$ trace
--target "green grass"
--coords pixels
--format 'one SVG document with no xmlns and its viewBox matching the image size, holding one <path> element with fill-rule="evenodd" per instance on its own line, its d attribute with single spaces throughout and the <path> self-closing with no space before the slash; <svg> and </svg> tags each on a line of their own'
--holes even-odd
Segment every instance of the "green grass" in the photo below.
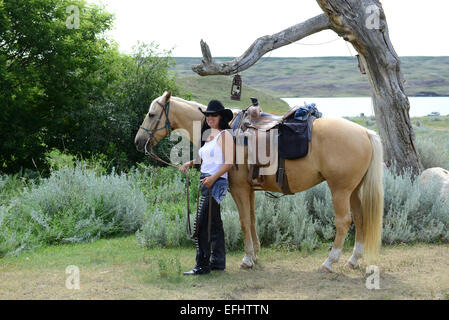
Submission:
<svg viewBox="0 0 449 320">
<path fill-rule="evenodd" d="M 365 286 L 365 264 L 358 270 L 350 270 L 344 267 L 344 262 L 352 253 L 352 245 L 345 245 L 340 263 L 335 264 L 335 274 L 321 274 L 316 271 L 329 254 L 325 246 L 312 252 L 263 247 L 257 265 L 251 270 L 243 270 L 238 267 L 245 252 L 241 250 L 227 253 L 227 271 L 216 271 L 204 276 L 183 276 L 183 272 L 193 267 L 195 262 L 194 244 L 187 247 L 145 249 L 137 245 L 135 236 L 115 238 L 98 240 L 90 243 L 70 244 L 41 248 L 15 256 L 0 258 L 0 299 L 180 299 L 215 299 L 219 300 L 236 299 L 381 299 L 385 296 L 395 299 L 444 299 L 449 292 L 447 286 L 448 274 L 444 272 L 449 252 L 447 246 L 418 244 L 412 245 L 384 246 L 378 264 L 381 271 L 381 290 L 367 290 Z M 78 266 L 80 273 L 80 290 L 68 290 L 65 285 L 69 275 L 65 273 L 68 266 Z"/>
<path fill-rule="evenodd" d="M 423 135 L 432 135 L 439 136 L 449 132 L 449 115 L 445 116 L 433 117 L 428 116 L 422 117 L 417 117 L 411 118 L 412 125 L 418 128 L 426 128 L 431 130 L 415 130 L 416 136 Z M 349 117 L 348 119 L 363 126 L 373 130 L 377 130 L 377 127 L 375 123 L 375 119 L 372 117 Z"/>
<path fill-rule="evenodd" d="M 230 94 L 232 82 L 232 78 L 228 77 L 218 76 L 201 77 L 196 75 L 187 76 L 185 75 L 178 75 L 176 81 L 182 86 L 184 90 L 188 91 L 194 100 L 205 105 L 212 99 L 219 99 L 228 108 L 247 108 L 251 103 L 250 97 L 254 97 L 258 98 L 262 110 L 269 113 L 282 114 L 289 110 L 288 104 L 282 100 L 264 92 L 244 84 L 242 88 L 242 94 L 241 101 L 230 100 Z"/>
<path fill-rule="evenodd" d="M 441 167 L 449 170 L 449 116 L 427 117 L 420 117 L 412 118 L 411 121 L 416 138 L 415 140 L 417 148 L 421 158 L 424 169 L 435 167 Z M 378 131 L 377 126 L 374 119 L 370 117 L 351 117 L 350 120 L 372 130 Z"/>
<path fill-rule="evenodd" d="M 415 127 L 416 126 L 426 127 L 436 131 L 435 132 L 436 134 L 440 134 L 449 131 L 449 115 L 447 116 L 431 117 L 422 117 L 412 118 L 412 123 Z"/>
</svg>

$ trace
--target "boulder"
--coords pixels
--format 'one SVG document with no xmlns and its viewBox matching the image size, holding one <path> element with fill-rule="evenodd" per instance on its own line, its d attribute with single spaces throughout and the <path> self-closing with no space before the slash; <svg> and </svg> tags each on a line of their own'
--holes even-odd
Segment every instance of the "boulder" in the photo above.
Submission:
<svg viewBox="0 0 449 320">
<path fill-rule="evenodd" d="M 420 176 L 420 180 L 425 184 L 431 181 L 438 181 L 442 184 L 441 189 L 441 193 L 443 197 L 444 198 L 448 199 L 449 197 L 449 171 L 445 169 L 437 167 L 433 168 L 430 168 L 423 171 Z"/>
</svg>

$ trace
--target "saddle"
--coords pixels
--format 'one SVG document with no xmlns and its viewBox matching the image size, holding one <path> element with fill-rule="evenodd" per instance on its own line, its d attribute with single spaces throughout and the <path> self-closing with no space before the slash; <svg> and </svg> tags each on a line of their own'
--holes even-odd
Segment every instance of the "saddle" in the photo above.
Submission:
<svg viewBox="0 0 449 320">
<path fill-rule="evenodd" d="M 242 111 L 237 115 L 233 125 L 234 136 L 242 135 L 245 137 L 243 144 L 248 146 L 248 181 L 254 190 L 262 190 L 262 186 L 265 182 L 264 176 L 276 174 L 276 180 L 280 188 L 284 194 L 292 194 L 288 185 L 288 181 L 285 172 L 285 159 L 294 159 L 305 156 L 308 151 L 308 141 L 310 137 L 311 130 L 309 127 L 313 121 L 299 122 L 293 120 L 293 116 L 300 107 L 296 106 L 288 111 L 283 116 L 279 116 L 263 112 L 255 98 L 251 98 L 253 104 L 245 110 Z M 306 137 L 306 141 L 299 142 L 302 137 Z M 294 150 L 296 153 L 291 154 L 289 150 Z M 304 134 L 305 129 L 309 134 Z M 298 150 L 297 145 L 300 146 Z"/>
<path fill-rule="evenodd" d="M 257 103 L 257 105 L 250 106 L 247 110 L 248 116 L 242 125 L 242 129 L 251 128 L 258 130 L 268 131 L 268 130 L 272 129 L 293 115 L 301 107 L 296 106 L 288 111 L 283 116 L 279 116 L 268 113 L 262 111 L 261 107 Z"/>
</svg>

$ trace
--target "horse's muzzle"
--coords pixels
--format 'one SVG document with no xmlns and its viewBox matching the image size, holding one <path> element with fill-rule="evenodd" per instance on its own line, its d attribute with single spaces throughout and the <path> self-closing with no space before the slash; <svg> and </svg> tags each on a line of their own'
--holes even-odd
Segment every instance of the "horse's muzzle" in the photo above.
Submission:
<svg viewBox="0 0 449 320">
<path fill-rule="evenodd" d="M 139 135 L 137 135 L 134 142 L 136 147 L 137 151 L 142 152 L 144 152 L 144 148 L 147 141 L 143 136 Z"/>
</svg>

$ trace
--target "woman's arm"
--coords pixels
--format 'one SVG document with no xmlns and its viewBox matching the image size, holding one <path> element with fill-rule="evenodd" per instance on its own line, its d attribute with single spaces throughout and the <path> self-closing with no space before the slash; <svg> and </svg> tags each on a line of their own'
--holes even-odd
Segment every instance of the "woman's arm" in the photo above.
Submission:
<svg viewBox="0 0 449 320">
<path fill-rule="evenodd" d="M 180 167 L 179 166 L 179 170 L 185 173 L 188 169 L 195 165 L 195 163 L 196 163 L 198 159 L 200 163 L 201 163 L 201 158 L 197 157 L 199 158 L 197 159 L 192 160 L 185 163 Z"/>
</svg>

